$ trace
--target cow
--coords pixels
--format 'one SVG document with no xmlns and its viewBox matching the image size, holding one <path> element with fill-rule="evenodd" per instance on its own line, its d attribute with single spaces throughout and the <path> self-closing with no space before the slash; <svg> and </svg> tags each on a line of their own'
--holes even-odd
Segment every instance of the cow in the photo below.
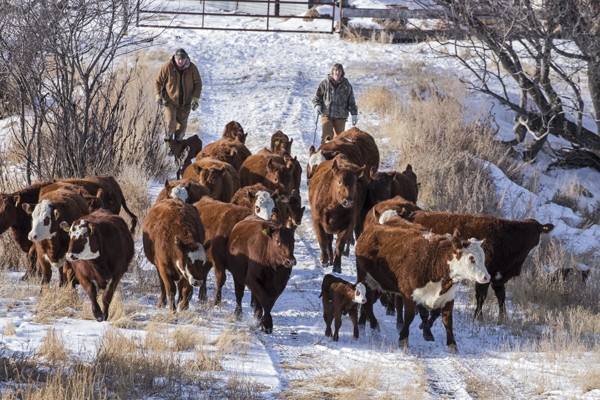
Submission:
<svg viewBox="0 0 600 400">
<path fill-rule="evenodd" d="M 21 280 L 26 280 L 32 277 L 37 269 L 36 266 L 37 256 L 35 244 L 28 239 L 28 234 L 31 230 L 31 218 L 20 205 L 24 203 L 38 204 L 40 190 L 44 187 L 56 182 L 54 179 L 35 183 L 25 188 L 9 194 L 0 194 L 0 235 L 9 229 L 15 242 L 21 250 L 28 254 L 27 258 L 28 262 L 27 271 Z"/>
<path fill-rule="evenodd" d="M 415 211 L 422 210 L 417 205 L 407 200 L 400 196 L 396 196 L 392 198 L 376 204 L 367 214 L 365 218 L 364 225 L 365 230 L 373 225 L 382 223 L 380 219 L 383 213 L 387 210 L 394 210 L 398 215 L 406 217 Z"/>
<path fill-rule="evenodd" d="M 164 200 L 168 198 L 180 198 L 184 203 L 192 204 L 198 201 L 205 196 L 210 196 L 210 191 L 204 186 L 194 179 L 183 179 L 170 182 L 165 178 L 165 188 L 161 191 L 157 197 L 156 202 Z"/>
<path fill-rule="evenodd" d="M 222 138 L 215 142 L 209 144 L 197 154 L 196 158 L 198 159 L 207 156 L 211 156 L 228 163 L 234 167 L 238 173 L 243 163 L 251 154 L 245 145 L 237 140 L 234 140 L 226 138 Z"/>
<path fill-rule="evenodd" d="M 271 334 L 273 330 L 273 323 L 271 313 L 272 307 L 285 288 L 292 272 L 292 267 L 297 264 L 293 254 L 294 248 L 294 228 L 291 223 L 284 226 L 263 220 L 255 216 L 250 216 L 235 225 L 229 238 L 227 257 L 227 268 L 232 274 L 234 281 L 236 304 L 235 314 L 239 319 L 242 314 L 242 300 L 246 285 L 250 289 L 252 296 L 251 304 L 255 306 L 254 315 L 255 319 L 260 321 L 260 327 L 266 334 Z"/>
<path fill-rule="evenodd" d="M 58 190 L 67 190 L 81 195 L 86 201 L 91 212 L 101 208 L 105 208 L 104 201 L 104 191 L 100 188 L 93 194 L 88 192 L 84 187 L 75 185 L 64 181 L 58 181 L 44 187 L 40 192 L 42 196 L 50 192 Z"/>
<path fill-rule="evenodd" d="M 415 309 L 418 304 L 430 310 L 441 309 L 447 336 L 447 345 L 451 351 L 457 349 L 452 326 L 452 313 L 457 283 L 463 280 L 473 280 L 480 284 L 487 284 L 491 278 L 485 267 L 485 257 L 481 242 L 473 238 L 463 242 L 457 229 L 452 235 L 436 235 L 429 233 L 423 234 L 424 227 L 414 226 L 397 216 L 380 225 L 374 225 L 365 231 L 357 241 L 356 248 L 357 282 L 364 282 L 367 290 L 367 301 L 362 307 L 361 312 L 369 318 L 372 329 L 378 329 L 379 325 L 373 313 L 373 305 L 378 292 L 390 292 L 402 296 L 405 309 L 405 320 L 399 335 L 399 346 L 408 346 L 409 328 L 415 316 Z"/>
<path fill-rule="evenodd" d="M 290 154 L 283 150 L 277 152 L 273 152 L 266 148 L 264 148 L 258 152 L 257 155 L 262 155 L 267 157 L 271 157 L 274 161 L 280 164 L 289 166 L 291 162 L 292 167 L 290 171 L 292 179 L 292 190 L 300 191 L 302 169 L 300 164 L 297 159 L 297 156 L 292 158 Z"/>
<path fill-rule="evenodd" d="M 293 163 L 290 161 L 286 163 L 280 162 L 281 157 L 274 154 L 257 154 L 247 158 L 240 170 L 241 187 L 250 186 L 256 183 L 261 183 L 271 190 L 275 190 L 279 189 L 279 193 L 283 195 L 289 195 L 292 191 L 294 182 L 292 177 Z"/>
<path fill-rule="evenodd" d="M 359 339 L 358 320 L 358 305 L 366 303 L 366 289 L 363 283 L 353 284 L 331 274 L 327 274 L 323 279 L 321 292 L 320 296 L 323 300 L 323 316 L 326 326 L 325 336 L 330 337 L 334 336 L 332 340 L 337 342 L 339 338 L 339 330 L 342 324 L 342 315 L 349 315 L 354 327 L 354 338 Z M 335 318 L 335 331 L 332 336 L 331 323 Z"/>
<path fill-rule="evenodd" d="M 222 136 L 224 138 L 236 140 L 245 145 L 246 139 L 248 134 L 245 134 L 241 124 L 235 121 L 230 121 L 225 127 Z"/>
<path fill-rule="evenodd" d="M 416 205 L 418 193 L 418 184 L 414 173 L 410 164 L 408 164 L 404 173 L 399 173 L 394 171 L 390 172 L 377 172 L 376 168 L 372 167 L 370 171 L 370 181 L 368 191 L 368 196 L 367 207 L 370 209 L 375 205 L 383 201 L 388 200 L 396 196 L 400 196 Z"/>
<path fill-rule="evenodd" d="M 252 214 L 264 220 L 270 220 L 275 207 L 275 203 L 270 194 L 264 191 L 258 191 L 254 197 L 254 203 L 252 207 L 246 207 L 233 204 L 220 202 L 206 197 L 194 204 L 205 226 L 206 240 L 211 242 L 210 248 L 207 252 L 207 261 L 202 272 L 204 282 L 212 266 L 214 268 L 217 287 L 213 301 L 214 306 L 220 304 L 222 288 L 226 280 L 227 256 L 227 245 L 230 234 L 236 224 Z M 199 297 L 201 301 L 206 299 L 206 284 L 200 287 Z"/>
<path fill-rule="evenodd" d="M 486 257 L 486 268 L 492 277 L 490 282 L 476 284 L 476 299 L 477 305 L 474 315 L 474 319 L 480 319 L 482 307 L 487 295 L 490 283 L 498 300 L 500 321 L 505 318 L 505 284 L 509 279 L 520 275 L 522 266 L 527 256 L 535 250 L 539 244 L 541 234 L 552 232 L 554 225 L 550 224 L 543 225 L 533 219 L 528 219 L 523 221 L 498 218 L 490 216 L 475 216 L 467 214 L 442 213 L 419 210 L 411 213 L 405 218 L 410 221 L 422 225 L 437 234 L 448 234 L 457 229 L 466 237 L 475 238 L 479 240 L 487 239 L 483 247 Z M 432 317 L 431 324 L 436 319 Z"/>
<path fill-rule="evenodd" d="M 193 293 L 193 286 L 200 286 L 204 284 L 202 270 L 206 261 L 205 251 L 210 247 L 210 243 L 205 241 L 205 232 L 203 224 L 195 207 L 185 203 L 177 199 L 167 199 L 154 204 L 150 209 L 143 226 L 143 245 L 145 254 L 150 263 L 156 266 L 160 281 L 160 295 L 158 303 L 159 308 L 166 306 L 166 297 L 168 297 L 170 312 L 181 311 L 189 308 L 189 301 Z M 175 302 L 176 281 L 179 294 L 176 309 Z"/>
<path fill-rule="evenodd" d="M 229 164 L 221 161 L 213 157 L 206 157 L 198 159 L 186 169 L 183 175 L 183 179 L 194 179 L 204 186 L 209 189 L 212 198 L 218 200 L 225 202 L 229 202 L 237 190 L 241 187 L 239 175 L 233 167 Z"/>
<path fill-rule="evenodd" d="M 294 189 L 289 197 L 287 204 L 287 209 L 288 219 L 292 221 L 295 226 L 300 225 L 303 217 L 306 206 L 302 207 L 300 192 Z"/>
<path fill-rule="evenodd" d="M 353 164 L 346 162 L 341 157 L 337 157 L 332 161 L 326 161 L 322 163 L 309 183 L 309 198 L 314 229 L 321 249 L 321 255 L 320 260 L 323 266 L 327 266 L 333 260 L 333 272 L 341 272 L 341 257 L 346 245 L 352 241 L 358 213 L 357 202 L 360 196 L 358 180 L 363 177 L 365 166 L 359 168 Z M 333 233 L 338 235 L 335 254 L 332 249 Z"/>
<path fill-rule="evenodd" d="M 116 215 L 105 209 L 100 209 L 76 220 L 72 224 L 62 221 L 60 227 L 68 233 L 70 238 L 66 259 L 70 262 L 76 278 L 88 295 L 92 304 L 92 312 L 98 322 L 107 321 L 109 316 L 109 307 L 114 293 L 122 277 L 127 270 L 134 254 L 134 240 L 125 222 L 120 216 Z M 97 303 L 97 294 L 102 294 L 102 309 Z"/>
<path fill-rule="evenodd" d="M 257 183 L 253 185 L 240 188 L 233 197 L 230 203 L 249 208 L 249 209 L 253 210 L 258 199 L 257 193 L 262 192 L 268 193 L 271 197 L 275 205 L 275 212 L 272 214 L 274 219 L 278 222 L 283 223 L 287 220 L 290 214 L 289 203 L 289 197 L 280 195 L 278 190 L 273 191 L 264 186 L 262 183 Z"/>
<path fill-rule="evenodd" d="M 192 159 L 202 150 L 202 142 L 198 135 L 194 134 L 195 135 L 179 140 L 163 139 L 169 148 L 174 157 L 177 169 L 176 173 L 177 179 L 180 179 L 185 169 L 192 163 Z"/>
<path fill-rule="evenodd" d="M 69 266 L 63 269 L 70 240 L 68 234 L 60 226 L 61 222 L 71 223 L 81 217 L 89 214 L 89 207 L 85 199 L 80 195 L 70 190 L 63 190 L 59 189 L 41 196 L 37 204 L 23 202 L 22 207 L 32 217 L 31 228 L 27 238 L 35 244 L 38 259 L 42 273 L 42 284 L 49 284 L 52 276 L 52 267 L 59 268 L 60 284 L 65 286 L 69 281 L 74 285 L 72 273 Z"/>
<path fill-rule="evenodd" d="M 134 234 L 137 223 L 137 217 L 128 209 L 122 190 L 120 186 L 113 176 L 106 176 L 102 177 L 75 178 L 60 180 L 62 182 L 81 187 L 88 193 L 92 195 L 97 193 L 100 188 L 104 191 L 103 206 L 117 216 L 120 212 L 122 207 L 131 219 L 131 225 L 130 232 Z M 42 196 L 49 192 L 51 188 L 43 187 L 40 192 L 40 196 Z"/>
<path fill-rule="evenodd" d="M 293 138 L 291 139 L 285 134 L 279 130 L 273 134 L 271 138 L 271 142 L 270 151 L 274 153 L 278 153 L 281 151 L 287 152 L 287 153 L 291 154 L 291 147 L 293 142 Z"/>
<path fill-rule="evenodd" d="M 307 179 L 311 179 L 314 173 L 315 166 L 324 160 L 331 160 L 340 153 L 346 155 L 349 161 L 360 166 L 365 165 L 367 173 L 374 167 L 378 170 L 380 157 L 378 148 L 372 136 L 367 133 L 362 131 L 354 127 L 337 136 L 335 139 L 327 141 L 321 145 L 316 152 L 313 145 L 309 150 L 310 152 L 309 164 L 307 167 Z"/>
</svg>

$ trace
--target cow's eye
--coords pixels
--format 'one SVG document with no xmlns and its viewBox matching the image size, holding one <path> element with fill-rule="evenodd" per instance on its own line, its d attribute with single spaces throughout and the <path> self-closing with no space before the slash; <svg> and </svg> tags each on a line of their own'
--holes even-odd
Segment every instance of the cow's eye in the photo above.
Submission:
<svg viewBox="0 0 600 400">
<path fill-rule="evenodd" d="M 475 263 L 475 259 L 473 255 L 472 254 L 469 258 L 469 260 L 472 262 L 470 263 Z"/>
<path fill-rule="evenodd" d="M 342 186 L 340 185 L 342 184 L 341 180 L 338 180 L 338 185 Z"/>
</svg>

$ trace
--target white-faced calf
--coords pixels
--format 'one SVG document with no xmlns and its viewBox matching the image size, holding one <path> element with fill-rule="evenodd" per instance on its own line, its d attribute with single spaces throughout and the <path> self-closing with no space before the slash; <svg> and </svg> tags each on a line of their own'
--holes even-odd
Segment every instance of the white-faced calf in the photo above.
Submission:
<svg viewBox="0 0 600 400">
<path fill-rule="evenodd" d="M 335 331 L 333 334 L 333 341 L 338 341 L 339 335 L 339 330 L 342 324 L 341 315 L 349 315 L 354 327 L 354 338 L 358 340 L 359 334 L 357 322 L 358 316 L 358 305 L 366 303 L 366 289 L 363 283 L 359 283 L 353 284 L 333 275 L 329 274 L 324 277 L 320 296 L 323 300 L 323 315 L 326 325 L 325 337 L 332 337 L 331 323 L 335 318 Z"/>
</svg>

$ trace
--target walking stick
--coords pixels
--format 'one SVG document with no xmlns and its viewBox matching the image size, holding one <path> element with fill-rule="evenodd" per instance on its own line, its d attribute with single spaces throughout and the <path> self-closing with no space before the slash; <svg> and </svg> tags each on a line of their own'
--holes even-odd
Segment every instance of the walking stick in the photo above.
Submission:
<svg viewBox="0 0 600 400">
<path fill-rule="evenodd" d="M 315 130 L 313 138 L 313 147 L 315 144 L 316 139 L 316 135 L 318 124 L 318 122 L 319 114 L 316 115 L 315 126 Z"/>
</svg>

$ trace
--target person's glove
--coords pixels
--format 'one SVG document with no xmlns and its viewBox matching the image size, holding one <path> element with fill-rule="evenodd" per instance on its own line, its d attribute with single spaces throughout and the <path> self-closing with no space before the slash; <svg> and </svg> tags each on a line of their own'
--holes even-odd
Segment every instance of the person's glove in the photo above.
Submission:
<svg viewBox="0 0 600 400">
<path fill-rule="evenodd" d="M 199 106 L 199 98 L 193 98 L 191 104 L 191 108 L 194 112 Z"/>
<path fill-rule="evenodd" d="M 315 108 L 315 109 L 317 116 L 320 115 L 321 115 L 321 105 L 317 105 Z"/>
<path fill-rule="evenodd" d="M 352 115 L 352 125 L 354 126 L 356 125 L 358 120 L 358 116 L 356 115 Z"/>
<path fill-rule="evenodd" d="M 158 106 L 163 106 L 163 100 L 160 94 L 159 94 L 157 95 L 156 96 L 156 102 Z"/>
</svg>

